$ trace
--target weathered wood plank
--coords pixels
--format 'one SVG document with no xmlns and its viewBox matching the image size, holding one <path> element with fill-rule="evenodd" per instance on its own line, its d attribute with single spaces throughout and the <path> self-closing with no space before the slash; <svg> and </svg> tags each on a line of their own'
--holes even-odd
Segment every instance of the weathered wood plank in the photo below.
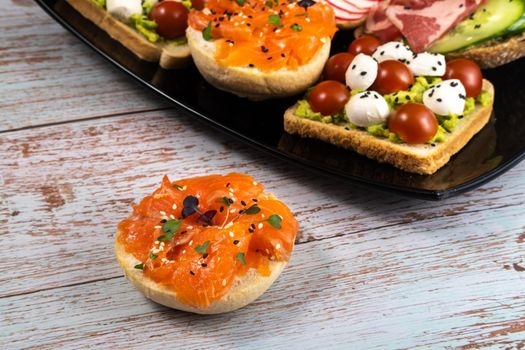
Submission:
<svg viewBox="0 0 525 350">
<path fill-rule="evenodd" d="M 171 107 L 172 106 L 122 73 L 101 58 L 56 23 L 32 1 L 26 0 L 11 1 L 8 6 L 3 6 L 0 24 L 0 131 L 45 124 L 106 115 Z"/>
<path fill-rule="evenodd" d="M 384 239 L 403 234 L 405 229 L 428 222 L 428 231 L 445 226 L 452 230 L 470 230 L 477 227 L 479 219 L 498 224 L 502 232 L 525 226 L 525 222 L 521 215 L 525 196 L 525 185 L 521 179 L 525 165 L 519 166 L 501 178 L 467 195 L 436 204 L 353 188 L 339 182 L 316 176 L 247 147 L 186 118 L 170 117 L 170 111 L 101 119 L 77 123 L 6 133 L 0 140 L 0 162 L 1 176 L 0 235 L 4 249 L 4 260 L 0 267 L 1 297 L 121 275 L 113 266 L 112 239 L 116 225 L 129 211 L 129 203 L 149 193 L 156 187 L 165 173 L 175 178 L 202 174 L 241 171 L 252 174 L 270 190 L 286 201 L 297 215 L 302 227 L 300 242 L 314 241 L 342 235 L 363 234 L 384 227 Z M 32 247 L 31 254 L 23 256 L 24 263 L 20 264 L 19 246 Z"/>
<path fill-rule="evenodd" d="M 0 330 L 4 342 L 14 347 L 36 346 L 43 348 L 96 346 L 102 348 L 164 348 L 174 344 L 179 348 L 234 348 L 259 349 L 299 347 L 303 349 L 352 348 L 370 349 L 428 347 L 498 348 L 506 345 L 523 346 L 525 337 L 523 283 L 523 273 L 502 266 L 520 262 L 522 248 L 514 239 L 524 232 L 522 227 L 510 229 L 488 215 L 465 215 L 460 218 L 448 217 L 441 221 L 427 220 L 417 224 L 372 230 L 363 235 L 346 235 L 298 245 L 290 265 L 278 281 L 262 298 L 251 305 L 234 313 L 218 316 L 205 317 L 169 310 L 148 301 L 121 278 L 0 299 Z M 105 263 L 117 274 L 116 262 L 94 261 L 83 265 L 86 274 L 93 274 L 93 264 Z M 504 209 L 493 214 L 509 220 Z"/>
</svg>

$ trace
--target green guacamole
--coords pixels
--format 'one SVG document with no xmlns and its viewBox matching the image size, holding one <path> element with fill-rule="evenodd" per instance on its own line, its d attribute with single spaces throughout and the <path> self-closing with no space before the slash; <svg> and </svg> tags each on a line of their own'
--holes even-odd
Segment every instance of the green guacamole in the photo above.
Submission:
<svg viewBox="0 0 525 350">
<path fill-rule="evenodd" d="M 324 116 L 319 113 L 312 110 L 307 99 L 299 100 L 295 114 L 296 116 L 324 123 L 329 123 L 353 129 L 357 129 L 365 131 L 372 135 L 390 140 L 395 143 L 404 143 L 401 139 L 387 128 L 385 124 L 372 125 L 365 128 L 358 127 L 349 122 L 344 110 L 332 116 Z M 427 142 L 429 144 L 444 142 L 447 134 L 451 133 L 456 127 L 463 116 L 474 112 L 477 103 L 484 107 L 490 104 L 492 97 L 488 91 L 483 90 L 477 98 L 467 98 L 465 102 L 465 107 L 462 115 L 436 116 L 438 123 L 438 130 L 432 139 Z M 392 111 L 407 103 L 411 102 L 422 103 L 422 98 L 424 91 L 441 82 L 442 78 L 432 77 L 416 77 L 416 81 L 408 91 L 401 91 L 383 96 L 388 104 L 391 111 Z M 351 90 L 352 96 L 363 91 L 357 90 Z"/>
</svg>

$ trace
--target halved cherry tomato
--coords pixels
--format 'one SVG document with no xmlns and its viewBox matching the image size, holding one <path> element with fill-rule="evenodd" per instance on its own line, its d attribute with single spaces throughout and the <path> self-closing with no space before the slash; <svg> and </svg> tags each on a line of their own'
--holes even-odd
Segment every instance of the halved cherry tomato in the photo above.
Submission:
<svg viewBox="0 0 525 350">
<path fill-rule="evenodd" d="M 377 77 L 370 89 L 378 92 L 382 95 L 384 95 L 403 90 L 407 90 L 414 82 L 414 77 L 411 71 L 405 64 L 395 60 L 387 60 L 379 63 Z"/>
<path fill-rule="evenodd" d="M 477 97 L 481 93 L 482 89 L 482 82 L 483 78 L 481 70 L 479 66 L 473 61 L 466 59 L 457 59 L 447 62 L 445 75 L 444 75 L 443 79 L 457 79 L 461 81 L 465 88 L 467 97 Z"/>
<path fill-rule="evenodd" d="M 191 0 L 192 8 L 196 9 L 197 10 L 202 10 L 204 8 L 205 0 Z"/>
<path fill-rule="evenodd" d="M 420 144 L 429 141 L 436 133 L 438 129 L 438 122 L 433 112 L 429 108 L 422 104 L 416 103 L 407 103 L 395 111 L 388 119 L 388 126 L 389 130 L 395 133 L 405 142 L 409 144 Z"/>
<path fill-rule="evenodd" d="M 363 53 L 367 55 L 372 55 L 375 50 L 381 45 L 381 41 L 376 38 L 376 37 L 368 35 L 363 35 L 352 42 L 349 46 L 347 51 L 352 54 L 356 55 L 360 53 Z"/>
<path fill-rule="evenodd" d="M 156 31 L 162 36 L 167 39 L 174 39 L 185 35 L 185 31 L 189 24 L 187 24 L 189 11 L 185 6 L 178 2 L 174 1 L 164 1 L 156 4 L 152 9 L 149 15 L 149 19 L 154 21 L 158 24 Z"/>
<path fill-rule="evenodd" d="M 324 80 L 333 80 L 338 81 L 344 83 L 346 79 L 345 74 L 348 67 L 352 61 L 355 57 L 355 54 L 345 53 L 339 53 L 330 57 L 327 61 L 324 68 L 323 75 Z"/>
<path fill-rule="evenodd" d="M 318 112 L 325 116 L 332 115 L 340 111 L 346 104 L 350 97 L 350 92 L 343 83 L 331 80 L 327 80 L 316 85 L 310 93 L 308 100 L 313 111 Z"/>
</svg>

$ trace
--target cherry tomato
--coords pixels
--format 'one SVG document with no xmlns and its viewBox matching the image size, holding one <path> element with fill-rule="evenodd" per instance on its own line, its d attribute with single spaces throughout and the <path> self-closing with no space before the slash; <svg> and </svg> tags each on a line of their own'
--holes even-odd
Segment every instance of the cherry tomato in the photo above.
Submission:
<svg viewBox="0 0 525 350">
<path fill-rule="evenodd" d="M 473 61 L 466 59 L 455 59 L 447 63 L 446 72 L 442 79 L 457 79 L 461 81 L 465 88 L 467 97 L 477 97 L 481 93 L 482 89 L 482 83 L 483 77 L 479 66 Z"/>
<path fill-rule="evenodd" d="M 352 42 L 349 46 L 347 51 L 352 54 L 356 55 L 360 53 L 363 53 L 367 55 L 372 55 L 375 50 L 381 45 L 381 41 L 373 36 L 367 35 L 363 35 Z"/>
<path fill-rule="evenodd" d="M 388 126 L 389 130 L 395 133 L 405 142 L 409 144 L 420 144 L 429 141 L 436 133 L 438 129 L 438 122 L 433 112 L 429 108 L 422 104 L 416 103 L 407 103 L 395 111 L 388 119 Z"/>
<path fill-rule="evenodd" d="M 413 74 L 405 64 L 395 60 L 387 60 L 379 63 L 377 77 L 370 89 L 378 92 L 382 95 L 388 94 L 402 90 L 407 90 L 414 82 Z"/>
<path fill-rule="evenodd" d="M 158 24 L 156 31 L 162 36 L 167 39 L 174 39 L 183 36 L 188 25 L 187 22 L 189 12 L 185 6 L 178 2 L 172 1 L 164 1 L 156 4 L 152 9 L 149 15 L 149 19 L 154 21 Z"/>
<path fill-rule="evenodd" d="M 202 10 L 204 7 L 205 0 L 191 0 L 192 6 L 194 9 L 198 10 Z"/>
<path fill-rule="evenodd" d="M 325 116 L 332 115 L 340 111 L 346 104 L 350 97 L 350 92 L 343 83 L 331 80 L 326 80 L 315 86 L 310 93 L 308 100 L 313 111 L 318 112 Z"/>
<path fill-rule="evenodd" d="M 347 69 L 350 64 L 355 57 L 355 55 L 348 53 L 339 53 L 330 57 L 327 61 L 324 68 L 323 75 L 324 80 L 333 80 L 345 83 L 346 80 L 345 75 Z"/>
</svg>

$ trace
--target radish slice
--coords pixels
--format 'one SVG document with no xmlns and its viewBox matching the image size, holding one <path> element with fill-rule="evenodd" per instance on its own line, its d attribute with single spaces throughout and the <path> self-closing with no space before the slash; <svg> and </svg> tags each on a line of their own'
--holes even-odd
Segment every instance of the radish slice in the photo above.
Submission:
<svg viewBox="0 0 525 350">
<path fill-rule="evenodd" d="M 364 20 L 368 15 L 372 8 L 376 6 L 381 0 L 327 0 L 334 10 L 335 16 L 337 20 L 342 21 L 357 21 Z"/>
</svg>

